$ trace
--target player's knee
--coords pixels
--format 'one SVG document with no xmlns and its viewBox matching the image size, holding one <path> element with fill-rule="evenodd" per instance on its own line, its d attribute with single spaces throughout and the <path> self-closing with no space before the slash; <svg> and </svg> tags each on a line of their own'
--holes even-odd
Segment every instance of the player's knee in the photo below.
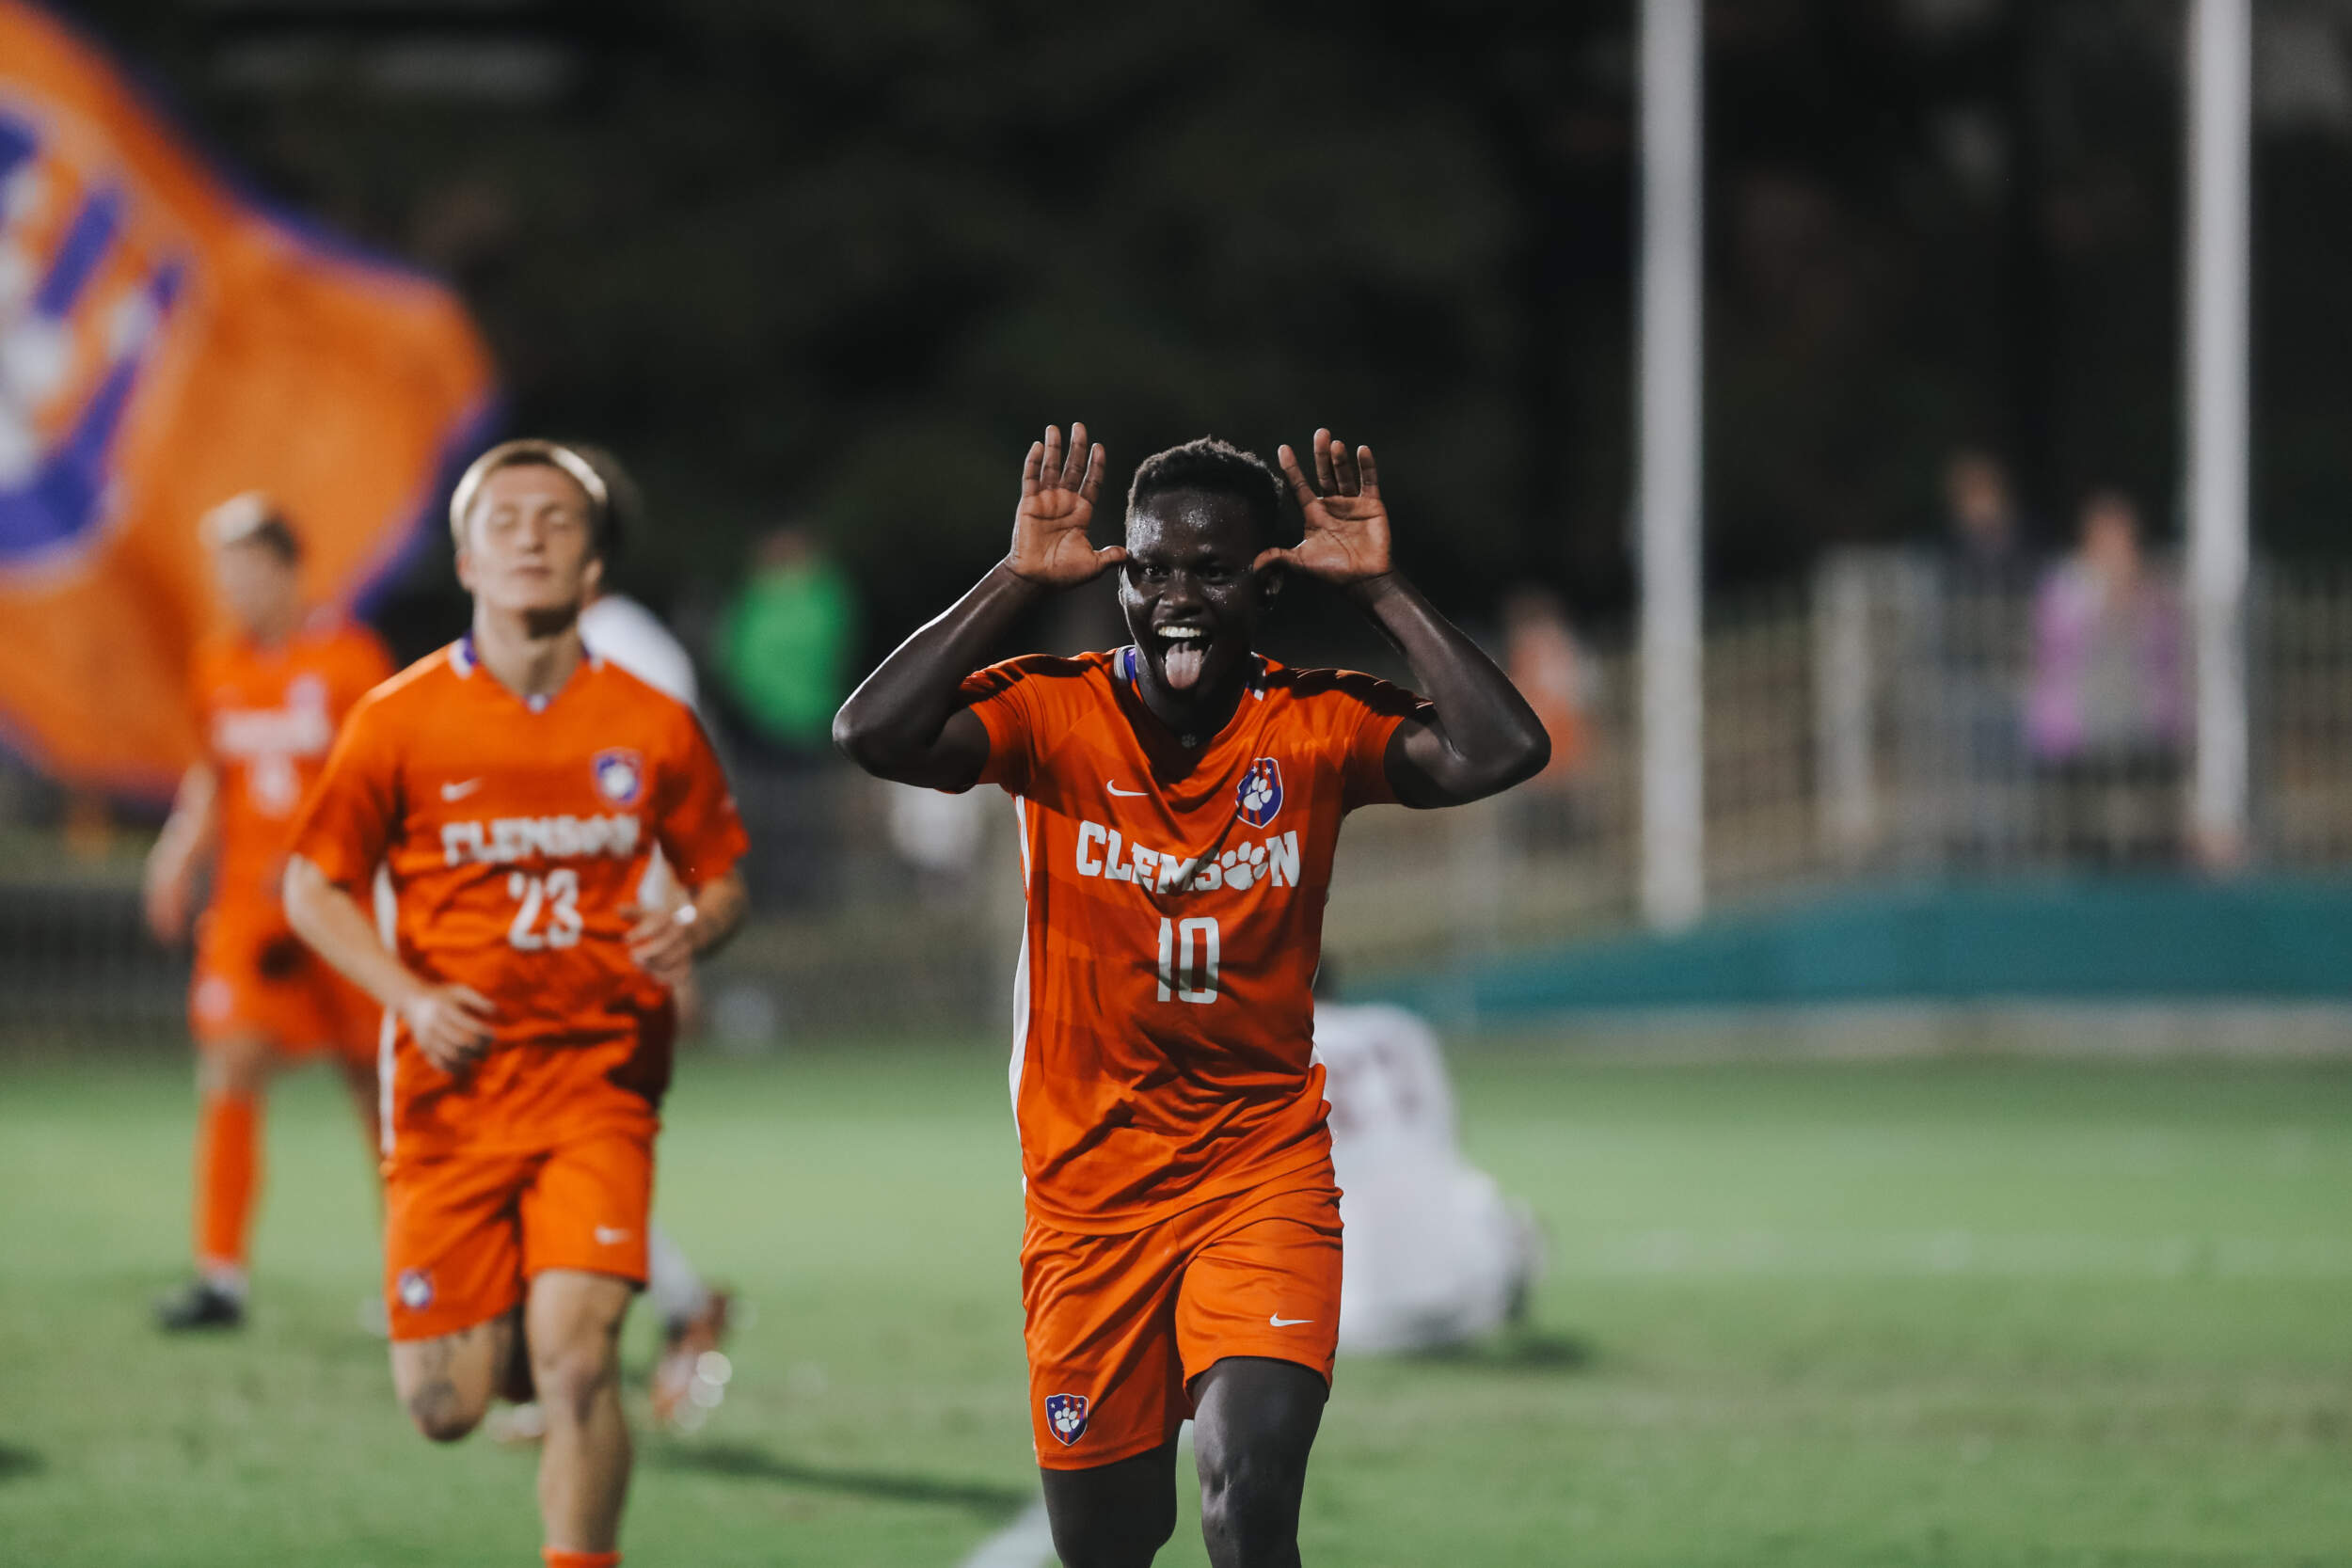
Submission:
<svg viewBox="0 0 2352 1568">
<path fill-rule="evenodd" d="M 1065 1568 L 1148 1568 L 1158 1551 L 1173 1536 L 1176 1520 L 1175 1503 L 1172 1494 L 1164 1502 L 1072 1518 L 1054 1516 L 1051 1520 L 1051 1533 L 1057 1556 Z"/>
<path fill-rule="evenodd" d="M 1304 1477 L 1301 1467 L 1266 1453 L 1241 1447 L 1202 1453 L 1200 1465 L 1203 1532 L 1211 1541 L 1268 1542 L 1294 1537 Z"/>
<path fill-rule="evenodd" d="M 470 1433 L 482 1419 L 486 1408 L 486 1400 L 469 1400 L 451 1383 L 437 1379 L 413 1391 L 405 1402 L 411 1421 L 424 1437 L 436 1443 L 454 1443 Z"/>
<path fill-rule="evenodd" d="M 584 1334 L 544 1350 L 532 1349 L 531 1368 L 539 1401 L 550 1420 L 564 1419 L 576 1424 L 587 1422 L 597 1405 L 618 1386 L 617 1346 L 603 1334 Z"/>
<path fill-rule="evenodd" d="M 247 1096 L 258 1094 L 266 1086 L 270 1058 L 268 1043 L 257 1037 L 232 1037 L 209 1044 L 202 1053 L 199 1077 L 204 1089 L 209 1093 Z"/>
</svg>

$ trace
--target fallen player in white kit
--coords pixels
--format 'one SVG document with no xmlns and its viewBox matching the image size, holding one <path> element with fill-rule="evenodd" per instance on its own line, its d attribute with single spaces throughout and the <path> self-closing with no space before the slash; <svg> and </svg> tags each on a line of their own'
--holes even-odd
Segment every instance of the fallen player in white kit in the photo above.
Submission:
<svg viewBox="0 0 2352 1568">
<path fill-rule="evenodd" d="M 1465 1161 L 1459 1151 L 1454 1106 L 1438 1040 L 1426 1022 L 1401 1007 L 1317 1001 L 1314 1052 L 1327 1072 L 1325 1089 L 1345 1240 L 1339 1340 L 1343 1353 L 1389 1353 L 1434 1350 L 1478 1338 L 1521 1317 L 1543 1263 L 1542 1237 L 1525 1205 L 1505 1197 L 1492 1179 Z"/>
</svg>

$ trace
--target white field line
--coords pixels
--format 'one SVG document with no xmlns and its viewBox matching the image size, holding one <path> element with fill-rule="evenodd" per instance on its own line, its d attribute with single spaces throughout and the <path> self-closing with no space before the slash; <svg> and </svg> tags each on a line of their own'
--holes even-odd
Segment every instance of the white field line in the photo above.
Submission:
<svg viewBox="0 0 2352 1568">
<path fill-rule="evenodd" d="M 982 1543 L 960 1563 L 960 1568 L 1041 1568 L 1054 1561 L 1054 1551 L 1044 1501 L 1041 1497 L 1007 1526 Z"/>
<path fill-rule="evenodd" d="M 1803 1277 L 1807 1276 L 1921 1277 L 1962 1275 L 2026 1278 L 2137 1279 L 2340 1280 L 2352 1277 L 2352 1237 L 2328 1235 L 2118 1237 L 2086 1234 L 1981 1233 L 1965 1230 L 1867 1234 L 1790 1234 L 1766 1230 L 1706 1233 L 1665 1229 L 1601 1237 L 1556 1248 L 1551 1277 L 1708 1276 Z"/>
</svg>

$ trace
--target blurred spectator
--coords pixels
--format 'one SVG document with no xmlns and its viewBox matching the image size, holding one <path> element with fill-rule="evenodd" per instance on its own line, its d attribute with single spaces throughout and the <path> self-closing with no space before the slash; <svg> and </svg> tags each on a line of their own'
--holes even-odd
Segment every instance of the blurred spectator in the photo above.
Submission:
<svg viewBox="0 0 2352 1568">
<path fill-rule="evenodd" d="M 811 532 L 795 525 L 772 530 L 755 545 L 751 577 L 727 610 L 721 631 L 720 664 L 753 742 L 798 761 L 829 754 L 832 718 L 845 696 L 845 671 L 858 627 L 853 585 Z"/>
<path fill-rule="evenodd" d="M 1580 785 L 1589 773 L 1592 735 L 1589 721 L 1594 669 L 1575 637 L 1559 599 L 1545 587 L 1527 585 L 1515 589 L 1503 602 L 1505 671 L 1543 722 L 1551 742 L 1551 759 L 1544 771 L 1518 790 L 1531 837 L 1538 843 L 1561 844 L 1577 837 Z"/>
<path fill-rule="evenodd" d="M 718 662 L 742 732 L 739 796 L 754 843 L 753 894 L 764 908 L 804 908 L 828 899 L 835 860 L 834 797 L 828 776 L 833 715 L 845 696 L 847 667 L 857 635 L 857 610 L 852 582 L 807 529 L 787 525 L 766 534 L 755 545 L 749 579 L 724 613 L 719 635 Z"/>
<path fill-rule="evenodd" d="M 2034 606 L 2033 665 L 2025 732 L 2035 761 L 2050 788 L 2061 846 L 2070 857 L 2105 866 L 2140 864 L 2169 857 L 2177 850 L 2180 779 L 2187 718 L 2182 677 L 2183 622 L 2173 587 L 2143 557 L 2139 515 L 2129 498 L 2110 489 L 2093 494 L 2084 505 L 2078 548 L 2042 578 Z"/>
<path fill-rule="evenodd" d="M 1963 447 L 1947 459 L 1944 478 L 1945 523 L 1936 643 L 1937 685 L 1932 704 L 1915 717 L 1935 723 L 1943 756 L 1935 770 L 1947 783 L 1943 852 L 1951 864 L 1979 870 L 2015 859 L 2030 818 L 2022 785 L 2027 772 L 2020 738 L 2017 668 L 2025 641 L 2023 608 L 2030 581 L 2024 541 L 2025 528 L 2005 465 L 1987 451 Z"/>
<path fill-rule="evenodd" d="M 1947 461 L 1944 488 L 1950 562 L 1957 587 L 2008 588 L 2020 585 L 2025 572 L 2023 523 L 2014 500 L 2006 468 L 1997 458 L 1976 449 L 1961 449 Z"/>
</svg>

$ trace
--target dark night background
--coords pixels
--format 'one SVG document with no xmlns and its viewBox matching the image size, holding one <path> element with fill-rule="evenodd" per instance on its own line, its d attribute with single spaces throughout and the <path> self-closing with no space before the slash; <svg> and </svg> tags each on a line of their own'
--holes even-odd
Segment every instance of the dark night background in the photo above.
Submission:
<svg viewBox="0 0 2352 1568">
<path fill-rule="evenodd" d="M 752 532 L 790 516 L 820 528 L 858 576 L 874 652 L 947 600 L 995 555 L 1024 448 L 1046 420 L 1085 418 L 1112 449 L 1116 484 L 1147 451 L 1210 430 L 1268 453 L 1323 422 L 1380 448 L 1407 563 L 1453 610 L 1483 623 L 1508 581 L 1544 579 L 1588 619 L 1620 620 L 1632 594 L 1628 548 L 1634 110 L 1631 7 L 1540 4 L 832 5 L 207 4 L 102 4 L 75 12 L 155 79 L 208 140 L 266 192 L 456 280 L 485 326 L 511 391 L 511 428 L 602 439 L 638 467 L 660 531 L 624 576 L 692 628 L 725 591 Z M 1709 10 L 1708 575 L 1720 586 L 1785 579 L 1828 544 L 1922 537 L 1936 527 L 1940 466 L 1963 442 L 2005 455 L 2049 545 L 2087 487 L 2122 483 L 2171 536 L 2179 455 L 2181 7 L 2136 0 L 1742 0 Z M 2257 65 L 2254 513 L 2259 548 L 2277 558 L 2344 554 L 2352 338 L 2340 299 L 2352 208 L 2352 94 L 2340 4 L 2265 6 Z M 457 611 L 430 562 L 387 610 L 404 641 L 432 641 Z"/>
</svg>

